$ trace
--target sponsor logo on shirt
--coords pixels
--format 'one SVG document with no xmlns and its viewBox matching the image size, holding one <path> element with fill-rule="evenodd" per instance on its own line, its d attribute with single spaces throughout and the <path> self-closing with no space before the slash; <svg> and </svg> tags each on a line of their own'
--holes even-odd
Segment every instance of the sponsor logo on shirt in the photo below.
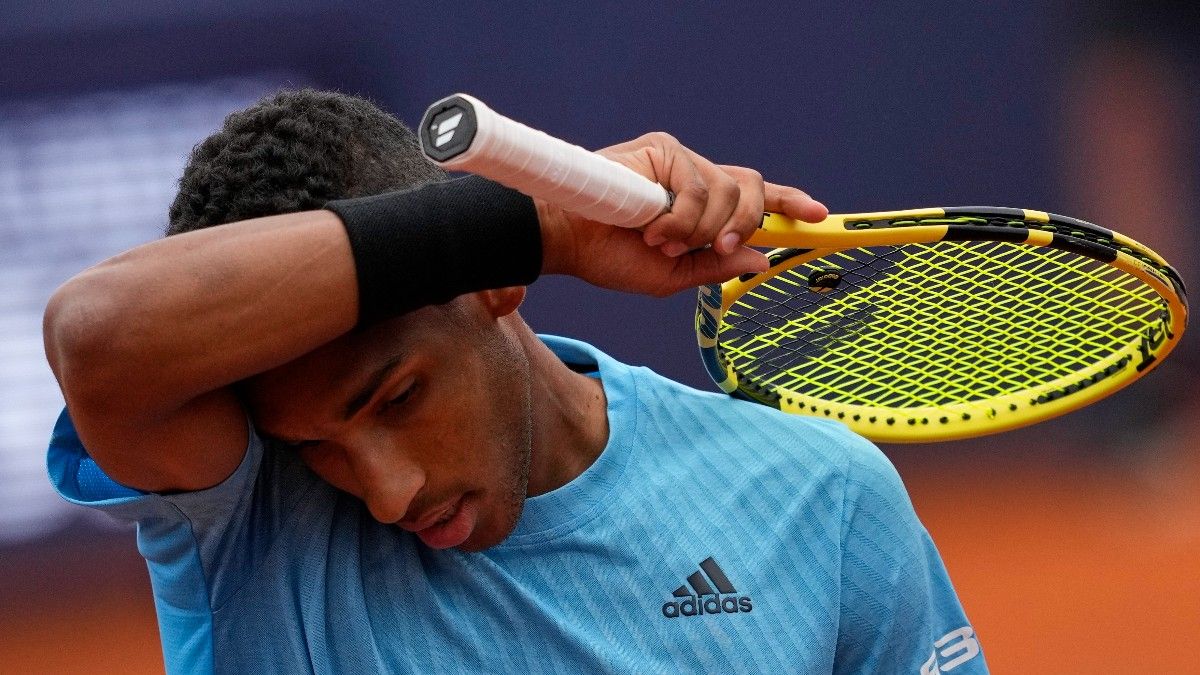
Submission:
<svg viewBox="0 0 1200 675">
<path fill-rule="evenodd" d="M 934 647 L 929 659 L 920 667 L 920 675 L 936 675 L 949 672 L 978 655 L 980 651 L 979 645 L 970 626 L 963 626 L 946 634 L 934 642 Z"/>
<path fill-rule="evenodd" d="M 749 595 L 737 595 L 737 591 L 723 571 L 711 556 L 699 563 L 699 569 L 687 577 L 687 584 L 682 585 L 671 593 L 675 599 L 662 604 L 662 614 L 667 618 L 673 618 L 720 614 L 730 614 L 752 611 L 752 601 Z"/>
</svg>

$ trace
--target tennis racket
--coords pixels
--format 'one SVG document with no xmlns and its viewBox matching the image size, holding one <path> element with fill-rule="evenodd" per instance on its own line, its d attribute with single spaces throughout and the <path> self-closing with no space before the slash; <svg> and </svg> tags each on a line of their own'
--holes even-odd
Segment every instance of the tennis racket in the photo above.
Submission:
<svg viewBox="0 0 1200 675">
<path fill-rule="evenodd" d="M 748 244 L 769 248 L 770 269 L 699 289 L 695 328 L 705 369 L 723 391 L 789 412 L 838 419 L 860 434 L 879 442 L 921 442 L 965 438 L 1016 428 L 1065 414 L 1109 395 L 1150 372 L 1176 346 L 1187 324 L 1186 294 L 1180 275 L 1151 249 L 1123 235 L 1081 220 L 1039 211 L 989 207 L 955 207 L 834 215 L 815 225 L 768 213 Z M 419 134 L 426 155 L 446 168 L 476 173 L 598 221 L 626 227 L 642 226 L 670 207 L 670 195 L 661 186 L 608 159 L 502 117 L 474 98 L 460 94 L 435 103 L 425 114 Z"/>
</svg>

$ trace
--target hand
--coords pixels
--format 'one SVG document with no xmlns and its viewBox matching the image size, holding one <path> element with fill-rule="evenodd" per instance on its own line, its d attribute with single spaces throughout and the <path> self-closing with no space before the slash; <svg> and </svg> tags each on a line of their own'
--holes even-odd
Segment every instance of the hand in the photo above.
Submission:
<svg viewBox="0 0 1200 675">
<path fill-rule="evenodd" d="M 825 207 L 798 189 L 764 182 L 760 174 L 749 168 L 715 165 L 663 133 L 652 133 L 598 152 L 669 188 L 677 196 L 671 210 L 647 224 L 640 232 L 590 221 L 540 201 L 536 201 L 543 234 L 544 272 L 570 274 L 602 287 L 661 296 L 699 285 L 720 282 L 745 273 L 763 271 L 768 267 L 765 255 L 741 244 L 760 226 L 763 210 L 777 212 L 805 222 L 819 222 L 829 214 Z"/>
</svg>

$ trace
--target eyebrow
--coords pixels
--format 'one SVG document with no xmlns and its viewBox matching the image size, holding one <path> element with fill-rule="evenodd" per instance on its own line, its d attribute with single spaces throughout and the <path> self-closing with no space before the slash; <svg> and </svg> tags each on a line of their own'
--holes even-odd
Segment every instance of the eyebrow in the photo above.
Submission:
<svg viewBox="0 0 1200 675">
<path fill-rule="evenodd" d="M 407 359 L 404 355 L 396 355 L 390 359 L 382 366 L 372 373 L 358 390 L 347 402 L 343 411 L 343 420 L 348 421 L 369 403 L 385 380 Z"/>
</svg>

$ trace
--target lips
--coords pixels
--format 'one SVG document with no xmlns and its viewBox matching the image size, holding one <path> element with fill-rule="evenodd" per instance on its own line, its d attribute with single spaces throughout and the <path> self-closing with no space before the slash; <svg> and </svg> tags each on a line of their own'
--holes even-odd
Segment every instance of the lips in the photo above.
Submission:
<svg viewBox="0 0 1200 675">
<path fill-rule="evenodd" d="M 419 532 L 443 521 L 454 514 L 465 495 L 461 495 L 425 511 L 419 518 L 412 520 L 403 520 L 396 523 L 402 528 L 414 532 Z"/>
<path fill-rule="evenodd" d="M 463 495 L 448 507 L 433 514 L 434 521 L 425 527 L 416 530 L 416 534 L 429 548 L 444 549 L 459 546 L 468 539 L 476 527 L 478 516 L 477 508 L 473 502 Z"/>
</svg>

